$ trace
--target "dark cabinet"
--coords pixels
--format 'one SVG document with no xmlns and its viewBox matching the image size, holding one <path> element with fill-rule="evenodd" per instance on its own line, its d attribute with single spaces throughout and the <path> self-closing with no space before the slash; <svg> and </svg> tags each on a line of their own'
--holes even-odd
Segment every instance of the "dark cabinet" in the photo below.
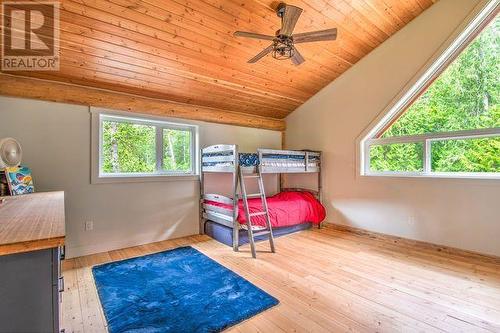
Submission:
<svg viewBox="0 0 500 333">
<path fill-rule="evenodd" d="M 64 287 L 61 271 L 61 259 L 64 254 L 65 234 L 65 223 L 64 192 L 43 192 L 2 198 L 0 205 L 0 333 L 47 333 L 60 331 L 60 315 L 61 293 Z"/>
<path fill-rule="evenodd" d="M 60 307 L 64 282 L 61 272 L 62 247 L 55 247 L 46 249 L 0 256 L 0 332 L 13 333 L 20 332 L 24 333 L 33 332 L 39 333 L 60 332 Z"/>
</svg>

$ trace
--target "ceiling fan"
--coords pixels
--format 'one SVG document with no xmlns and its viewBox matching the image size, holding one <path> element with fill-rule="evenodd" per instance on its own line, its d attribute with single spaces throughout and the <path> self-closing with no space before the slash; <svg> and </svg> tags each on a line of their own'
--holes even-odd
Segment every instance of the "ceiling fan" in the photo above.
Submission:
<svg viewBox="0 0 500 333">
<path fill-rule="evenodd" d="M 281 29 L 277 30 L 274 36 L 266 35 L 250 32 L 236 31 L 233 36 L 240 37 L 244 37 L 271 41 L 273 43 L 247 62 L 253 64 L 271 52 L 273 58 L 281 60 L 290 58 L 293 64 L 298 65 L 306 61 L 295 46 L 295 44 L 322 41 L 335 40 L 337 36 L 337 28 L 317 31 L 293 34 L 295 26 L 303 10 L 301 8 L 283 3 L 280 3 L 276 10 L 277 16 L 281 18 Z"/>
</svg>

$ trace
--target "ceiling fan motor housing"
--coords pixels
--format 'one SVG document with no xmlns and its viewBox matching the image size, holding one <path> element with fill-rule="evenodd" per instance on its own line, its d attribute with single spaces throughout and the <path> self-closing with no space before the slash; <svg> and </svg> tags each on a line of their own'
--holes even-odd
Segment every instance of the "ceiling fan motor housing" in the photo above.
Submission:
<svg viewBox="0 0 500 333">
<path fill-rule="evenodd" d="M 281 18 L 283 17 L 285 10 L 285 9 L 287 5 L 283 2 L 279 4 L 276 10 L 277 16 Z"/>
</svg>

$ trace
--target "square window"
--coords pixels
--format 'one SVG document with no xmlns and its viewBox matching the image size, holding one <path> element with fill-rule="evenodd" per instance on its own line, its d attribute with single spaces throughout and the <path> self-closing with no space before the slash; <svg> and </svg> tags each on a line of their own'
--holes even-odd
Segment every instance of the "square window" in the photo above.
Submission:
<svg viewBox="0 0 500 333">
<path fill-rule="evenodd" d="M 93 128 L 99 135 L 93 155 L 97 168 L 92 173 L 94 179 L 111 179 L 120 180 L 142 178 L 155 179 L 154 175 L 159 177 L 168 176 L 194 176 L 196 172 L 196 137 L 197 133 L 196 126 L 159 121 L 146 118 L 139 118 L 97 113 Z"/>
</svg>

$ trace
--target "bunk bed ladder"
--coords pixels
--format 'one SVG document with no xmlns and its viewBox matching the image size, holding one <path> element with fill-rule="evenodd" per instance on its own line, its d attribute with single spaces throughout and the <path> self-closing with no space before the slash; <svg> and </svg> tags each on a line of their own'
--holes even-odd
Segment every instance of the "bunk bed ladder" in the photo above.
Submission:
<svg viewBox="0 0 500 333">
<path fill-rule="evenodd" d="M 240 170 L 240 185 L 243 203 L 246 217 L 249 241 L 253 258 L 256 258 L 255 240 L 254 237 L 263 235 L 267 235 L 270 243 L 271 252 L 275 252 L 274 240 L 272 228 L 269 215 L 263 180 L 260 168 L 258 167 L 258 174 L 245 174 Z M 261 212 L 250 213 L 248 205 L 248 198 L 253 198 L 256 197 L 260 197 L 262 204 L 263 211 Z M 266 229 L 253 232 L 251 219 L 258 216 L 265 216 L 266 224 Z M 257 179 L 259 189 L 259 193 L 253 194 L 247 194 L 246 189 L 245 179 Z"/>
</svg>

